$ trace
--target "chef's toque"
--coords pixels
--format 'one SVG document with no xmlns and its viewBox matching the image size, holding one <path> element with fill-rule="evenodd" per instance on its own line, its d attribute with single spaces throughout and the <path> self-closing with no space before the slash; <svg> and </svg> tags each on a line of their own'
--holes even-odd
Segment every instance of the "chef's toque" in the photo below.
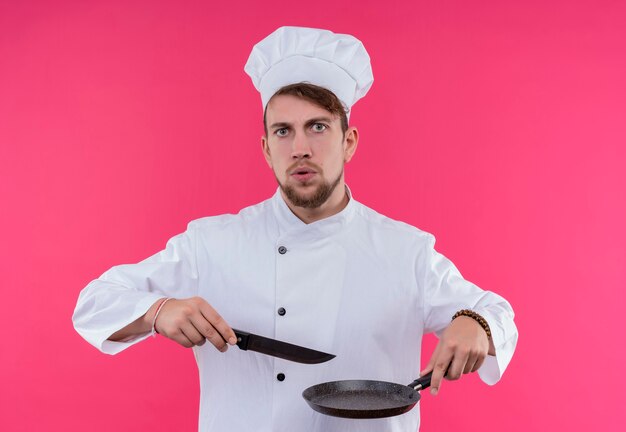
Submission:
<svg viewBox="0 0 626 432">
<path fill-rule="evenodd" d="M 255 87 L 260 92 L 264 110 L 271 97 L 281 88 L 290 84 L 304 82 L 323 87 L 333 92 L 348 109 L 367 93 L 373 82 L 373 77 L 369 56 L 362 43 L 353 36 L 345 34 L 336 34 L 327 30 L 297 27 L 281 27 L 254 46 L 244 69 L 251 78 Z"/>
</svg>

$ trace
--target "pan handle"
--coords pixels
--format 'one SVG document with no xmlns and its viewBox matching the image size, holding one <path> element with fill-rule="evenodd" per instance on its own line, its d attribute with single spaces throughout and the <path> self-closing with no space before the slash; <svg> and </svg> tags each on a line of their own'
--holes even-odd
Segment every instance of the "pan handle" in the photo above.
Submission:
<svg viewBox="0 0 626 432">
<path fill-rule="evenodd" d="M 417 391 L 425 389 L 429 387 L 431 383 L 432 371 L 431 372 L 417 379 L 408 385 L 410 387 Z"/>
</svg>

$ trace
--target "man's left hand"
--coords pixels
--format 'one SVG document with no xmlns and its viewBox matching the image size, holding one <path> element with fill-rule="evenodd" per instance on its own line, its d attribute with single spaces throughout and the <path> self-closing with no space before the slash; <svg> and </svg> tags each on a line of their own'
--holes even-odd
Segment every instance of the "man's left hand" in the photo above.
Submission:
<svg viewBox="0 0 626 432">
<path fill-rule="evenodd" d="M 495 347 L 480 324 L 470 317 L 460 316 L 453 320 L 445 330 L 434 351 L 427 366 L 420 373 L 420 377 L 432 371 L 431 383 L 431 395 L 437 395 L 443 377 L 450 380 L 457 380 L 464 374 L 474 372 L 479 369 L 487 355 L 495 355 Z"/>
</svg>

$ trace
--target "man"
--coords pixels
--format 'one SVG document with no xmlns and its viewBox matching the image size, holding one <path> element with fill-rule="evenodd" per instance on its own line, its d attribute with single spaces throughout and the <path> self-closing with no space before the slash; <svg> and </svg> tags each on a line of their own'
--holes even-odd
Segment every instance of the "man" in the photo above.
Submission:
<svg viewBox="0 0 626 432">
<path fill-rule="evenodd" d="M 360 138 L 357 128 L 348 126 L 346 107 L 350 107 L 369 90 L 373 80 L 368 55 L 360 42 L 351 36 L 313 29 L 282 27 L 255 46 L 246 67 L 263 99 L 265 135 L 262 139 L 262 151 L 280 186 L 271 199 L 242 210 L 239 214 L 205 218 L 190 223 L 186 232 L 170 240 L 165 250 L 138 264 L 114 267 L 82 290 L 74 316 L 77 332 L 102 351 L 113 355 L 156 332 L 194 350 L 200 372 L 201 388 L 200 431 L 415 431 L 419 425 L 419 409 L 397 417 L 374 420 L 341 419 L 314 413 L 301 398 L 303 389 L 321 382 L 346 379 L 371 379 L 405 383 L 433 370 L 431 394 L 437 394 L 444 374 L 451 380 L 476 370 L 489 385 L 497 382 L 511 358 L 517 339 L 512 310 L 507 301 L 464 280 L 450 261 L 435 251 L 433 236 L 405 224 L 391 220 L 356 202 L 345 183 L 343 166 L 353 158 Z M 337 355 L 332 361 L 315 365 L 306 365 L 228 347 L 237 342 L 231 326 Z M 441 338 L 427 366 L 419 373 L 421 335 L 436 331 Z"/>
</svg>

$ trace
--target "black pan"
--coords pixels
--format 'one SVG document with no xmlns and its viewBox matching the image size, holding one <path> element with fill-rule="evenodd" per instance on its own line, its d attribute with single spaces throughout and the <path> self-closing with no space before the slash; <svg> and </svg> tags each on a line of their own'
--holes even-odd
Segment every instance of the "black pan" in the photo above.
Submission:
<svg viewBox="0 0 626 432">
<path fill-rule="evenodd" d="M 338 417 L 363 419 L 364 418 L 379 418 L 395 416 L 405 413 L 412 409 L 420 399 L 419 391 L 430 386 L 432 372 L 412 382 L 407 386 L 390 382 L 363 380 L 349 380 L 329 382 L 315 385 L 306 389 L 303 393 L 304 398 L 312 409 L 323 414 Z"/>
</svg>

